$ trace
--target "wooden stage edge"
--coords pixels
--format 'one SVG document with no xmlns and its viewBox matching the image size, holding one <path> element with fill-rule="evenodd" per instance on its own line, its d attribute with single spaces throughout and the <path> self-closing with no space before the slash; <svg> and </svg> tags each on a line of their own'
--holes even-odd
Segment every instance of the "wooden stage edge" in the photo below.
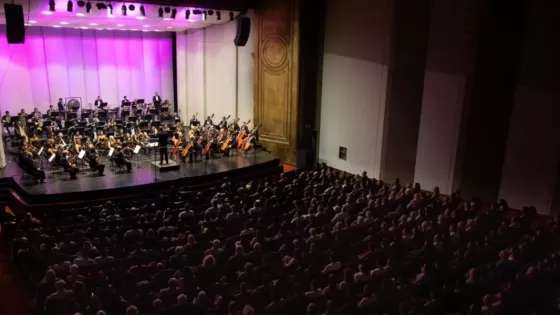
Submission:
<svg viewBox="0 0 560 315">
<path fill-rule="evenodd" d="M 51 174 L 47 170 L 47 181 L 42 184 L 36 183 L 27 175 L 22 176 L 15 162 L 11 156 L 7 156 L 7 167 L 0 171 L 0 182 L 3 189 L 9 189 L 12 197 L 9 205 L 16 210 L 35 210 L 61 207 L 79 204 L 95 203 L 104 200 L 110 200 L 117 197 L 122 198 L 146 197 L 163 191 L 172 186 L 184 186 L 201 187 L 220 181 L 227 177 L 232 180 L 238 180 L 261 174 L 278 174 L 283 170 L 278 158 L 265 151 L 255 151 L 247 154 L 240 154 L 226 158 L 222 158 L 206 161 L 198 161 L 192 164 L 181 164 L 178 170 L 161 172 L 153 166 L 151 161 L 143 161 L 134 167 L 131 173 L 113 170 L 110 164 L 106 165 L 105 176 L 101 177 L 95 175 L 86 170 L 79 173 L 77 180 L 70 180 L 66 173 Z"/>
</svg>

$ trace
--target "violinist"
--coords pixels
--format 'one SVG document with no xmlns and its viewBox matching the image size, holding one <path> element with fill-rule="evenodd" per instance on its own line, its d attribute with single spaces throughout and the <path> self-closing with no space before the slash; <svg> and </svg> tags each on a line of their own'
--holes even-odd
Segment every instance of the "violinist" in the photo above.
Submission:
<svg viewBox="0 0 560 315">
<path fill-rule="evenodd" d="M 59 145 L 63 147 L 64 149 L 67 146 L 65 140 L 64 142 L 64 137 L 62 133 L 58 133 L 57 137 L 55 139 L 55 143 L 57 146 Z"/>
<path fill-rule="evenodd" d="M 107 123 L 105 127 L 105 130 L 109 132 L 115 131 L 116 125 L 116 121 L 115 117 L 111 117 Z"/>
<path fill-rule="evenodd" d="M 37 120 L 36 125 L 36 132 L 42 134 L 44 126 L 44 119 L 41 117 Z"/>
<path fill-rule="evenodd" d="M 120 146 L 117 146 L 115 152 L 113 156 L 115 162 L 119 167 L 126 166 L 127 170 L 127 173 L 130 173 L 132 168 L 132 164 L 124 155 Z"/>
<path fill-rule="evenodd" d="M 117 145 L 117 140 L 113 137 L 115 136 L 109 136 L 108 140 L 109 146 L 109 148 L 115 148 Z"/>
<path fill-rule="evenodd" d="M 70 179 L 75 180 L 73 179 L 77 179 L 77 174 L 79 170 L 78 169 L 74 163 L 75 157 L 71 157 L 69 152 L 66 150 L 64 150 L 61 157 L 60 162 L 61 167 L 70 175 Z"/>
<path fill-rule="evenodd" d="M 87 148 L 85 159 L 87 160 L 91 169 L 95 169 L 98 171 L 98 175 L 100 176 L 104 176 L 104 174 L 105 164 L 101 163 L 98 152 L 97 151 L 94 146 L 90 144 Z"/>
<path fill-rule="evenodd" d="M 156 127 L 154 126 L 152 126 L 150 131 L 150 135 L 157 135 L 158 133 L 158 131 Z"/>
<path fill-rule="evenodd" d="M 124 134 L 122 144 L 123 142 L 123 147 L 133 147 L 133 140 L 131 134 L 128 132 Z"/>
<path fill-rule="evenodd" d="M 90 138 L 88 137 L 90 136 L 86 136 L 82 139 L 85 139 L 82 144 L 82 147 L 87 148 L 88 148 L 93 145 Z"/>
<path fill-rule="evenodd" d="M 170 128 L 168 124 L 164 124 L 162 128 L 162 131 L 167 132 L 171 131 L 170 130 Z"/>
</svg>

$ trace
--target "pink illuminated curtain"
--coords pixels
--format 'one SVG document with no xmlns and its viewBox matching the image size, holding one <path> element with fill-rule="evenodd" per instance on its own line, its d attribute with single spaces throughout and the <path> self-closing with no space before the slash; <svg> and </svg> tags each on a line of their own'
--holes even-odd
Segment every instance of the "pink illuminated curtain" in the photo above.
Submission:
<svg viewBox="0 0 560 315">
<path fill-rule="evenodd" d="M 29 112 L 36 106 L 44 113 L 50 104 L 56 105 L 58 98 L 81 97 L 83 108 L 88 108 L 98 95 L 112 106 L 119 104 L 124 95 L 129 99 L 143 98 L 149 102 L 156 91 L 164 98 L 173 100 L 172 57 L 172 49 L 171 34 L 164 32 L 151 32 L 96 30 L 84 30 L 65 28 L 27 27 L 25 45 L 8 45 L 5 36 L 5 25 L 0 25 L 0 110 L 15 112 L 23 108 Z"/>
</svg>

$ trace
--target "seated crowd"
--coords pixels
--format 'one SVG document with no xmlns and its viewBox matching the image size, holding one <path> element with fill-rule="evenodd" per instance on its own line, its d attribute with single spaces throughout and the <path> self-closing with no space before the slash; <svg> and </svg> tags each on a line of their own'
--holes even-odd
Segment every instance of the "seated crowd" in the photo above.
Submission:
<svg viewBox="0 0 560 315">
<path fill-rule="evenodd" d="M 140 201 L 108 202 L 102 205 L 26 216 L 21 222 L 14 241 L 16 263 L 36 286 L 36 309 L 43 314 L 121 315 L 184 314 L 309 314 L 558 314 L 560 262 L 559 221 L 541 219 L 530 210 L 513 216 L 505 201 L 486 206 L 479 201 L 463 202 L 459 195 L 443 196 L 436 187 L 431 193 L 423 192 L 418 184 L 401 186 L 398 180 L 388 184 L 367 177 L 341 173 L 323 165 L 313 170 L 254 179 L 249 182 L 225 182 L 210 189 L 171 189 L 164 195 Z"/>
</svg>

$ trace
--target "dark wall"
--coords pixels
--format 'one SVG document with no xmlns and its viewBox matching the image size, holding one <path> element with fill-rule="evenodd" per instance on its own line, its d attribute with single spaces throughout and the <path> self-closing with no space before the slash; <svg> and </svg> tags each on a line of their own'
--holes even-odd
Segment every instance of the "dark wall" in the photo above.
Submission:
<svg viewBox="0 0 560 315">
<path fill-rule="evenodd" d="M 526 0 L 490 0 L 485 2 L 479 17 L 480 27 L 478 49 L 476 54 L 474 74 L 468 80 L 470 91 L 466 91 L 464 110 L 462 119 L 465 123 L 461 131 L 464 142 L 462 153 L 462 164 L 457 165 L 460 169 L 460 188 L 464 197 L 477 196 L 487 201 L 497 200 L 500 184 L 501 174 L 509 128 L 510 119 L 517 82 L 518 68 L 523 42 L 523 33 L 525 29 L 526 8 Z"/>
</svg>

